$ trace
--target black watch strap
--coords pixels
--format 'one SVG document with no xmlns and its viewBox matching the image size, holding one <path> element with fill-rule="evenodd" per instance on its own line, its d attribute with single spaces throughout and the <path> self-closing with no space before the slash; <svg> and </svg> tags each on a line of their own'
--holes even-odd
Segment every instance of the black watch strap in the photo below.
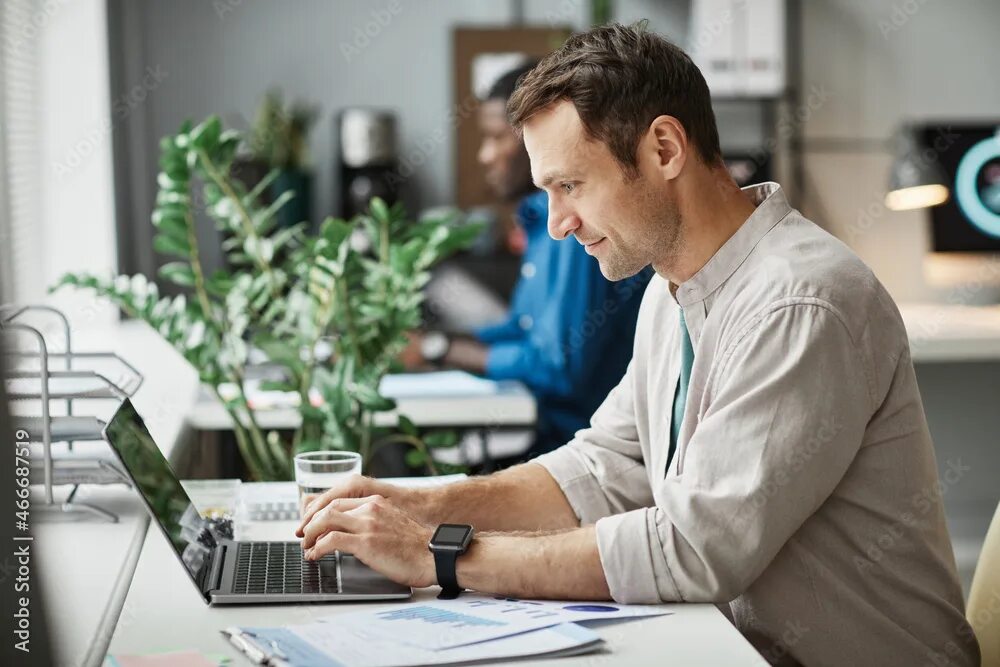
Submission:
<svg viewBox="0 0 1000 667">
<path fill-rule="evenodd" d="M 441 590 L 438 599 L 455 599 L 464 590 L 458 585 L 456 572 L 458 552 L 450 550 L 434 550 L 433 553 L 437 577 Z"/>
</svg>

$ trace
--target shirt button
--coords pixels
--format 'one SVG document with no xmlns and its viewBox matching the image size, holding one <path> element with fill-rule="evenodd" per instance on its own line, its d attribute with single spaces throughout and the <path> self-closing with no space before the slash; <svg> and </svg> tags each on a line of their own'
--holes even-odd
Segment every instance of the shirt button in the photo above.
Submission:
<svg viewBox="0 0 1000 667">
<path fill-rule="evenodd" d="M 521 275 L 525 278 L 533 278 L 536 274 L 536 266 L 531 262 L 525 262 L 521 268 Z"/>
<path fill-rule="evenodd" d="M 520 326 L 524 330 L 530 330 L 533 325 L 533 318 L 529 315 L 525 314 L 521 315 L 518 321 Z"/>
</svg>

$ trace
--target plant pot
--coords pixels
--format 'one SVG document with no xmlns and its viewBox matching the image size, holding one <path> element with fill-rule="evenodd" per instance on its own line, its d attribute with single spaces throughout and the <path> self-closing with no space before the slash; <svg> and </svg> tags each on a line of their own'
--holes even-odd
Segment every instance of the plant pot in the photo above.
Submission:
<svg viewBox="0 0 1000 667">
<path fill-rule="evenodd" d="M 311 205 L 312 177 L 310 173 L 295 169 L 282 169 L 270 187 L 270 196 L 272 201 L 288 190 L 295 193 L 295 197 L 279 210 L 276 217 L 278 226 L 284 229 L 300 222 L 307 222 L 311 220 Z"/>
<path fill-rule="evenodd" d="M 285 192 L 291 190 L 296 196 L 279 210 L 276 217 L 278 227 L 285 228 L 298 223 L 311 220 L 312 173 L 297 169 L 279 169 L 279 174 L 260 198 L 260 203 L 265 206 L 269 205 Z M 248 191 L 256 186 L 272 169 L 263 161 L 241 158 L 237 158 L 232 164 L 231 175 L 242 183 Z"/>
</svg>

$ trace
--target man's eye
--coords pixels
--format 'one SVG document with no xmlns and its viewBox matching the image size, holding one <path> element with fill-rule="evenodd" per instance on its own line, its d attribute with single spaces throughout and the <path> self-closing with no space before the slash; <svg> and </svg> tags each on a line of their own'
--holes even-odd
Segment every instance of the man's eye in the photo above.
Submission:
<svg viewBox="0 0 1000 667">
<path fill-rule="evenodd" d="M 564 191 L 568 194 L 574 192 L 576 185 L 573 183 L 562 183 L 561 186 Z"/>
</svg>

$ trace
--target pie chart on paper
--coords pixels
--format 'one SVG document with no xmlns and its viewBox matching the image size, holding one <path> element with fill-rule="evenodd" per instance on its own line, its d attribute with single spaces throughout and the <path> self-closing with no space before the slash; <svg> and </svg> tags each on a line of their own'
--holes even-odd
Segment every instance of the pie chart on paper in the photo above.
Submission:
<svg viewBox="0 0 1000 667">
<path fill-rule="evenodd" d="M 583 612 L 616 612 L 620 610 L 612 606 L 589 604 L 578 604 L 576 605 L 567 605 L 562 608 L 568 611 Z"/>
</svg>

